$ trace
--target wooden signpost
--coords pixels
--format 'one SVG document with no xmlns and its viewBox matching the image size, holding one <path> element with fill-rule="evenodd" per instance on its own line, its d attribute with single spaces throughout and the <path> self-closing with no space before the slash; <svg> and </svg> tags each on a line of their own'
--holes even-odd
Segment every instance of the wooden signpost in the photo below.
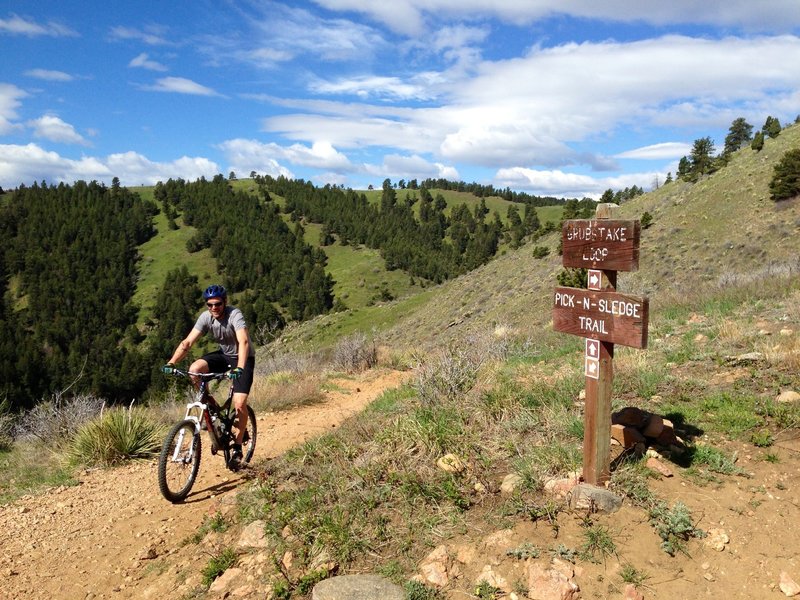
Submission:
<svg viewBox="0 0 800 600">
<path fill-rule="evenodd" d="M 616 271 L 638 271 L 640 227 L 639 221 L 623 221 L 610 219 L 615 204 L 599 204 L 596 211 L 596 220 L 565 220 L 562 229 L 563 267 L 588 268 L 588 290 L 558 286 L 554 291 L 553 322 L 555 331 L 586 337 L 584 368 L 586 380 L 586 394 L 583 453 L 583 478 L 588 483 L 596 485 L 606 482 L 610 476 L 611 397 L 613 381 L 613 365 L 614 343 L 641 349 L 646 348 L 648 332 L 649 299 L 616 292 Z"/>
</svg>

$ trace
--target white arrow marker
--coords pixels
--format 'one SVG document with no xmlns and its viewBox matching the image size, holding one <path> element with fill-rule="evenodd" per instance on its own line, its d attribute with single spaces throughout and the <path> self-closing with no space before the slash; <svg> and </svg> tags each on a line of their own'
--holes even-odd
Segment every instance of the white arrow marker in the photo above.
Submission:
<svg viewBox="0 0 800 600">
<path fill-rule="evenodd" d="M 588 289 L 593 290 L 601 290 L 601 285 L 602 276 L 600 270 L 596 270 L 590 269 L 588 272 Z"/>
<path fill-rule="evenodd" d="M 588 365 L 588 369 L 590 373 L 591 374 L 595 374 L 597 370 L 597 365 L 595 362 L 591 361 Z"/>
<path fill-rule="evenodd" d="M 598 342 L 594 340 L 586 339 L 586 355 L 591 358 L 597 358 L 599 350 Z"/>
</svg>

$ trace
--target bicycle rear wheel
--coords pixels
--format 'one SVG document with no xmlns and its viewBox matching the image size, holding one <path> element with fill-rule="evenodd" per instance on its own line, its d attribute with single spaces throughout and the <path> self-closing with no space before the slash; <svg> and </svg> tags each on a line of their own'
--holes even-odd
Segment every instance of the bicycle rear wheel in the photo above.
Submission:
<svg viewBox="0 0 800 600">
<path fill-rule="evenodd" d="M 201 457 L 201 437 L 195 430 L 195 422 L 190 419 L 186 419 L 174 425 L 164 441 L 159 459 L 158 470 L 159 487 L 163 496 L 172 503 L 177 503 L 183 501 L 189 493 L 196 479 L 199 469 Z"/>
<path fill-rule="evenodd" d="M 254 453 L 257 435 L 257 425 L 254 410 L 249 404 L 247 407 L 248 418 L 242 445 L 243 455 L 243 464 L 249 463 Z"/>
</svg>

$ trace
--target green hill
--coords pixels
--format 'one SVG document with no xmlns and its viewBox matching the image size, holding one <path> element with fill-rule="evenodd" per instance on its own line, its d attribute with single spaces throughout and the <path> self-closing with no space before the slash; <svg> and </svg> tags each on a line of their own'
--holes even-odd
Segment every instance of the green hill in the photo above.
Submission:
<svg viewBox="0 0 800 600">
<path fill-rule="evenodd" d="M 800 124 L 785 128 L 776 139 L 768 139 L 760 154 L 747 147 L 734 154 L 728 166 L 696 183 L 675 181 L 621 205 L 619 219 L 638 219 L 647 211 L 653 216 L 653 225 L 642 231 L 639 272 L 619 274 L 618 290 L 650 297 L 651 311 L 680 302 L 688 302 L 706 292 L 792 269 L 800 272 L 800 202 L 797 198 L 776 203 L 770 199 L 768 186 L 775 164 L 787 150 L 800 147 Z M 561 268 L 561 258 L 556 252 L 561 232 L 555 232 L 515 250 L 507 250 L 486 265 L 424 293 L 381 305 L 322 316 L 289 331 L 283 339 L 288 348 L 326 346 L 339 336 L 356 330 L 373 331 L 379 340 L 394 349 L 431 348 L 498 326 L 512 327 L 524 335 L 536 333 L 549 324 L 552 305 L 551 295 Z M 533 245 L 547 245 L 551 254 L 542 260 L 533 258 Z"/>
</svg>

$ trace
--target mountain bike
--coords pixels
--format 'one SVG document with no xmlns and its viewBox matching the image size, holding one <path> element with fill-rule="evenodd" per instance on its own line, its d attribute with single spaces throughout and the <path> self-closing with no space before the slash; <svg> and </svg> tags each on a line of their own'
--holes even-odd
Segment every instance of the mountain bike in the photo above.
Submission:
<svg viewBox="0 0 800 600">
<path fill-rule="evenodd" d="M 247 406 L 248 419 L 242 441 L 242 458 L 240 462 L 232 459 L 232 445 L 235 440 L 234 425 L 236 421 L 236 412 L 232 402 L 234 391 L 231 383 L 226 402 L 220 406 L 208 395 L 208 387 L 212 381 L 225 379 L 228 373 L 196 373 L 175 368 L 172 373 L 176 376 L 195 377 L 200 381 L 192 399 L 187 405 L 184 418 L 173 426 L 164 440 L 158 463 L 158 481 L 161 494 L 172 503 L 182 502 L 188 495 L 197 477 L 202 453 L 201 430 L 207 430 L 211 441 L 211 453 L 215 455 L 221 450 L 227 467 L 234 471 L 248 464 L 255 450 L 257 429 L 255 414 L 251 406 Z"/>
</svg>

